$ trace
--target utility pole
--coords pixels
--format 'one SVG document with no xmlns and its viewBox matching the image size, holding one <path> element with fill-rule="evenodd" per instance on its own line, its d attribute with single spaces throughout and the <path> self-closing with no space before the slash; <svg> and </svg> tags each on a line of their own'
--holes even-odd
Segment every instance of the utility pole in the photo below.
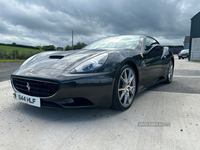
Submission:
<svg viewBox="0 0 200 150">
<path fill-rule="evenodd" d="M 16 49 L 15 51 L 15 61 L 16 59 Z"/>
<path fill-rule="evenodd" d="M 73 29 L 72 31 L 72 51 L 73 49 Z"/>
</svg>

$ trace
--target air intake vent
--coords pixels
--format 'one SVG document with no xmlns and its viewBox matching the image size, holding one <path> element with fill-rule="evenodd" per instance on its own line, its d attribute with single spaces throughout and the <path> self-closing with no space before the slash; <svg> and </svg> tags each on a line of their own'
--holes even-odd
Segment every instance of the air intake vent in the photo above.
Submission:
<svg viewBox="0 0 200 150">
<path fill-rule="evenodd" d="M 65 56 L 57 55 L 52 55 L 54 56 L 49 56 L 50 59 L 61 59 Z"/>
<path fill-rule="evenodd" d="M 58 91 L 59 87 L 60 86 L 56 83 L 51 83 L 43 81 L 37 81 L 29 79 L 24 79 L 16 78 L 11 79 L 13 80 L 13 84 L 15 88 L 15 89 L 24 94 L 30 95 L 31 96 L 44 97 L 48 97 L 53 95 Z M 30 88 L 28 90 L 27 86 L 28 84 Z"/>
</svg>

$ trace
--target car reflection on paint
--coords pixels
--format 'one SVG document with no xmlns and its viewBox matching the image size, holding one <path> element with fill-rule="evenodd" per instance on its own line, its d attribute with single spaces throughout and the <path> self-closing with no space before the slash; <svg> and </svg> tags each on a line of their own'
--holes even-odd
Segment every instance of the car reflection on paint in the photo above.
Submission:
<svg viewBox="0 0 200 150">
<path fill-rule="evenodd" d="M 174 62 L 174 58 L 172 52 L 167 48 L 162 47 L 157 40 L 149 36 L 139 35 L 123 35 L 125 36 L 106 37 L 93 42 L 80 50 L 42 52 L 31 57 L 24 62 L 19 69 L 14 72 L 11 76 L 11 80 L 12 86 L 15 92 L 14 95 L 18 101 L 38 107 L 61 108 L 98 107 L 111 108 L 119 110 L 127 110 L 132 104 L 136 94 L 155 84 L 162 82 L 171 83 L 173 78 Z M 23 96 L 27 99 L 34 99 L 33 104 L 18 98 Z"/>
</svg>

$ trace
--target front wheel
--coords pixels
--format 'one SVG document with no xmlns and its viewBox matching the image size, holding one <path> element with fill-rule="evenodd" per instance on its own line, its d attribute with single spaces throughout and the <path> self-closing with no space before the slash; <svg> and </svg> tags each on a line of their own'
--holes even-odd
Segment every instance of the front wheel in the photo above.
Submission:
<svg viewBox="0 0 200 150">
<path fill-rule="evenodd" d="M 118 110 L 122 110 L 123 111 L 128 109 L 131 105 L 134 99 L 136 92 L 136 77 L 134 69 L 132 69 L 132 67 L 128 65 L 124 65 L 120 70 L 118 73 L 117 78 L 116 77 L 113 93 L 112 105 L 111 107 Z"/>
<path fill-rule="evenodd" d="M 168 84 L 172 82 L 174 69 L 173 61 L 171 60 L 169 64 L 167 76 L 167 78 L 165 82 L 166 83 Z"/>
</svg>

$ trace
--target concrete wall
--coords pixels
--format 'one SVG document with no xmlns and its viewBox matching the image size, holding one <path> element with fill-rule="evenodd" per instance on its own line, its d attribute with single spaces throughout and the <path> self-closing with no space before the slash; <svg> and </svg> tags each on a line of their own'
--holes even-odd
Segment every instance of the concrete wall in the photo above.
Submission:
<svg viewBox="0 0 200 150">
<path fill-rule="evenodd" d="M 191 48 L 191 52 L 190 55 L 191 53 L 190 57 L 191 56 L 190 59 L 191 60 L 200 60 L 200 38 L 192 38 L 191 41 L 192 41 Z"/>
</svg>

